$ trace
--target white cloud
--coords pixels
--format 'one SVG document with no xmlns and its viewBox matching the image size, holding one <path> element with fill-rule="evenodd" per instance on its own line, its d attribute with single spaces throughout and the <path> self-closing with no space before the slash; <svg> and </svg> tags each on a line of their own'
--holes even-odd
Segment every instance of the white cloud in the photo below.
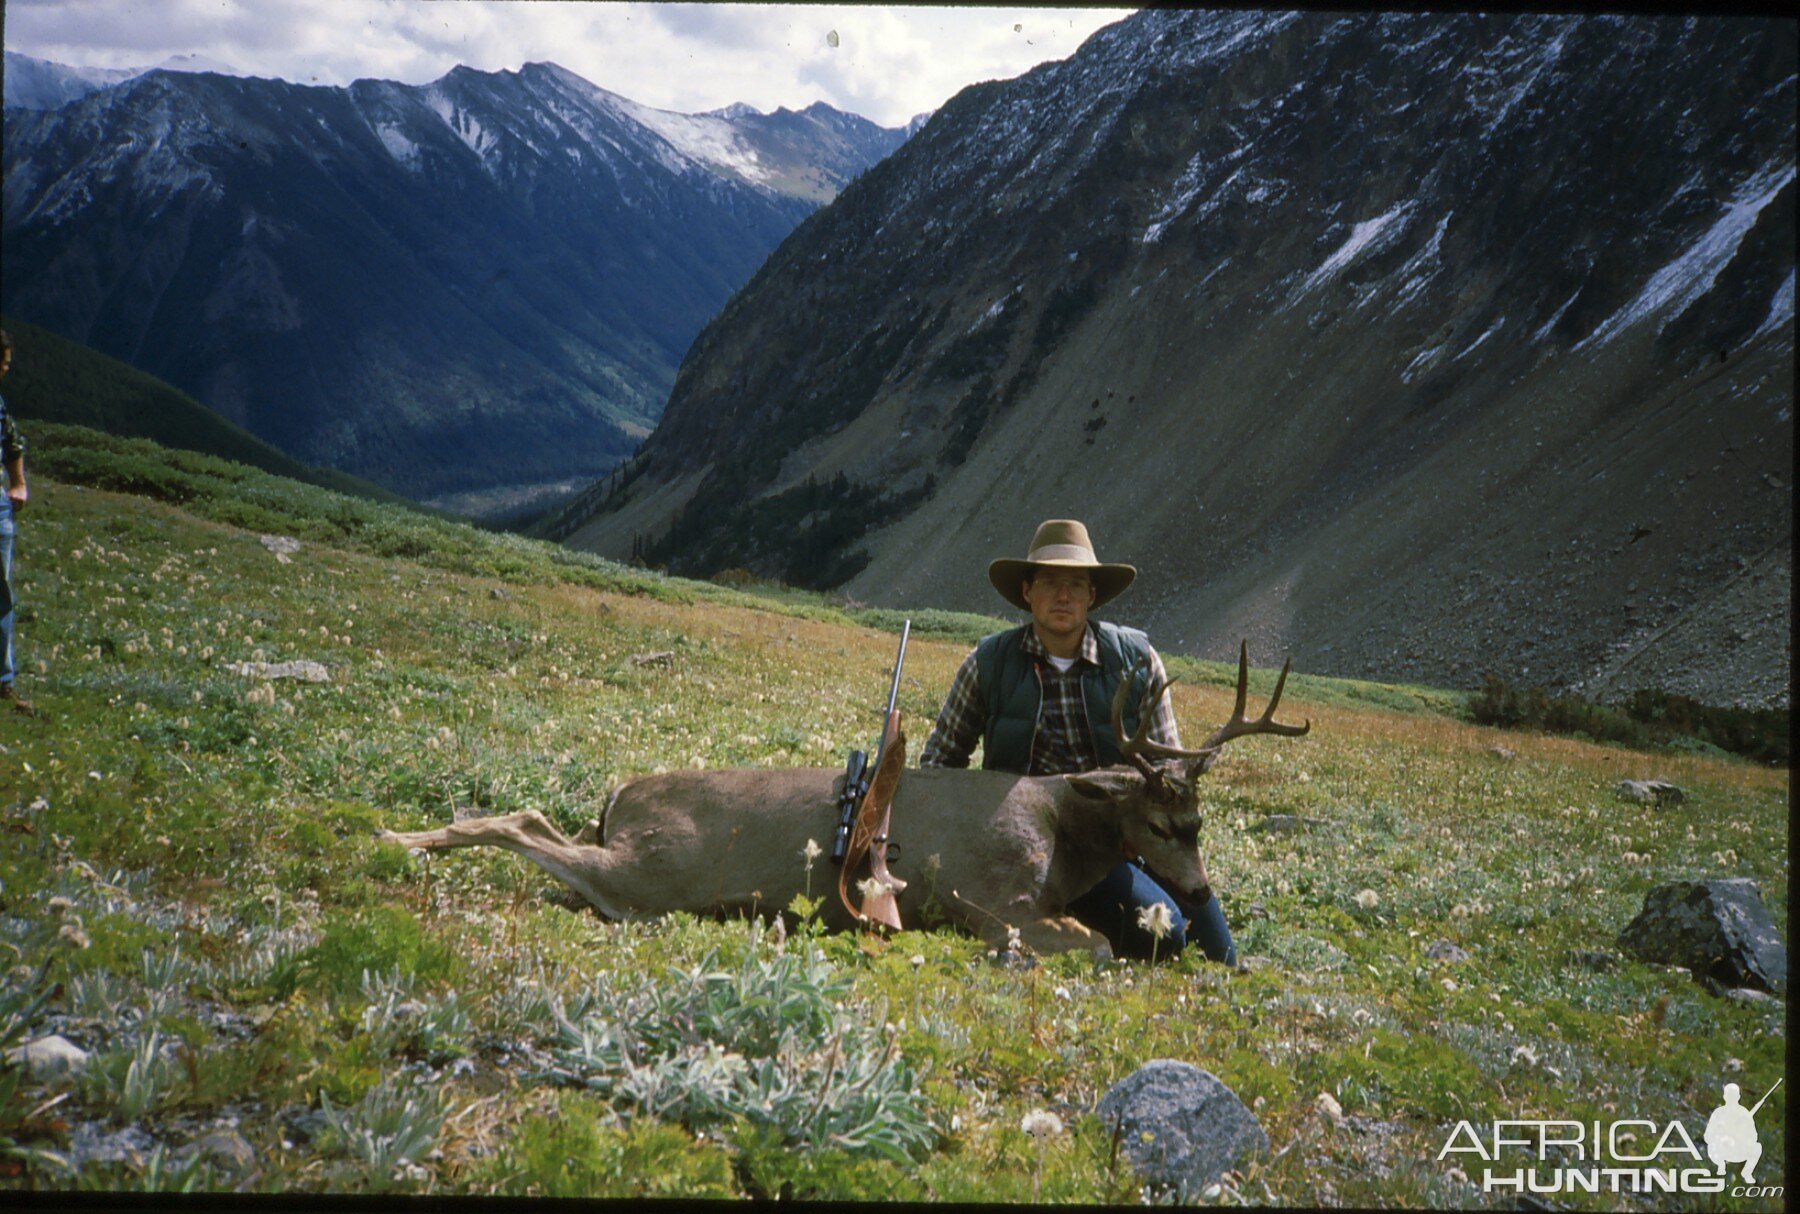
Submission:
<svg viewBox="0 0 1800 1214">
<path fill-rule="evenodd" d="M 363 76 L 426 83 L 461 63 L 485 71 L 516 69 L 526 62 L 551 60 L 608 89 L 657 108 L 696 113 L 741 100 L 764 110 L 802 107 L 818 100 L 891 126 L 938 106 L 970 82 L 1015 76 L 1045 60 L 1066 58 L 1096 29 L 1125 17 L 1127 10 L 704 4 L 629 4 L 503 0 L 8 0 L 5 49 L 85 67 L 139 67 L 194 53 L 247 73 L 312 84 L 341 85 Z M 833 29 L 840 35 L 836 49 L 826 43 Z"/>
</svg>

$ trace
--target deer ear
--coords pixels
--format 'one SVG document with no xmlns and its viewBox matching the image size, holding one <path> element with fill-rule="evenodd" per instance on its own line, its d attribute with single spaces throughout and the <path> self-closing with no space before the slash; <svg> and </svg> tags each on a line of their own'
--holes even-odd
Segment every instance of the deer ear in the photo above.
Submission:
<svg viewBox="0 0 1800 1214">
<path fill-rule="evenodd" d="M 1070 788 L 1086 798 L 1099 800 L 1113 800 L 1130 795 L 1143 786 L 1143 777 L 1136 772 L 1102 769 L 1095 771 L 1063 776 Z"/>
</svg>

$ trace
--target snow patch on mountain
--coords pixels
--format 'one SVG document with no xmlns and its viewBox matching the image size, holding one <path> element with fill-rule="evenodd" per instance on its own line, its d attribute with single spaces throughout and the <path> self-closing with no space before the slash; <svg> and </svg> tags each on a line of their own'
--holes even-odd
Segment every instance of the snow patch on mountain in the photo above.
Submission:
<svg viewBox="0 0 1800 1214">
<path fill-rule="evenodd" d="M 1565 301 L 1539 329 L 1534 332 L 1531 339 L 1532 343 L 1540 343 L 1546 339 L 1563 316 L 1579 297 L 1582 292 L 1578 289 Z"/>
<path fill-rule="evenodd" d="M 1465 358 L 1481 346 L 1505 324 L 1505 316 L 1500 316 L 1492 325 L 1470 344 L 1453 357 L 1453 361 Z"/>
<path fill-rule="evenodd" d="M 1417 373 L 1430 369 L 1436 362 L 1444 347 L 1440 344 L 1428 348 L 1420 352 L 1401 373 L 1401 381 L 1405 384 L 1410 384 Z"/>
<path fill-rule="evenodd" d="M 1795 166 L 1767 167 L 1746 182 L 1714 225 L 1677 258 L 1652 275 L 1638 296 L 1602 323 L 1594 332 L 1575 346 L 1576 350 L 1611 340 L 1633 324 L 1661 314 L 1664 327 L 1710 291 L 1720 272 L 1728 265 L 1763 209 L 1796 179 Z"/>
<path fill-rule="evenodd" d="M 1296 301 L 1338 274 L 1361 256 L 1387 247 L 1404 231 L 1408 217 L 1415 205 L 1412 200 L 1404 200 L 1383 214 L 1356 224 L 1343 244 L 1304 280 L 1296 296 Z"/>
<path fill-rule="evenodd" d="M 1772 298 L 1768 315 L 1752 336 L 1753 339 L 1786 326 L 1791 329 L 1795 318 L 1795 271 L 1791 270 Z"/>
<path fill-rule="evenodd" d="M 375 133 L 391 156 L 404 167 L 416 169 L 419 163 L 419 147 L 403 133 L 397 124 L 383 123 L 375 127 Z"/>
<path fill-rule="evenodd" d="M 1170 223 L 1191 206 L 1203 188 L 1202 175 L 1206 166 L 1204 155 L 1197 155 L 1189 163 L 1174 185 L 1172 198 L 1168 200 L 1145 230 L 1141 243 L 1150 244 L 1158 242 Z M 1232 178 L 1227 180 L 1226 186 L 1237 176 L 1235 172 Z"/>
<path fill-rule="evenodd" d="M 1553 71 L 1560 61 L 1569 33 L 1575 26 L 1574 20 L 1565 20 L 1552 40 L 1544 45 L 1536 36 L 1503 39 L 1494 56 L 1501 63 L 1498 69 L 1472 65 L 1464 72 L 1482 74 L 1498 86 L 1503 79 L 1517 79 L 1516 83 L 1500 96 L 1482 132 L 1484 137 L 1492 135 L 1505 121 L 1522 100 L 1548 72 Z"/>
<path fill-rule="evenodd" d="M 620 110 L 655 133 L 688 160 L 725 169 L 757 184 L 769 182 L 772 174 L 727 119 L 703 114 L 687 115 L 664 111 L 621 99 Z"/>
<path fill-rule="evenodd" d="M 1403 265 L 1397 275 L 1403 282 L 1389 312 L 1396 311 L 1409 303 L 1420 294 L 1443 267 L 1441 255 L 1441 242 L 1454 211 L 1441 218 L 1426 245 Z"/>
</svg>

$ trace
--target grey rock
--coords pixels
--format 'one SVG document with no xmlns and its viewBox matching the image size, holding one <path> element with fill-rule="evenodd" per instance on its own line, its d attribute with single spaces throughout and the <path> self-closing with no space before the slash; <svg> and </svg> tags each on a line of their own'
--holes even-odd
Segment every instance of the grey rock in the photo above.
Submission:
<svg viewBox="0 0 1800 1214">
<path fill-rule="evenodd" d="M 301 542 L 292 537 L 273 535 L 261 535 L 260 540 L 262 545 L 272 553 L 280 563 L 291 563 L 290 557 L 302 548 Z"/>
<path fill-rule="evenodd" d="M 1661 779 L 1645 780 L 1627 780 L 1620 781 L 1616 791 L 1621 798 L 1641 804 L 1668 805 L 1682 804 L 1685 800 L 1685 792 L 1673 783 Z"/>
<path fill-rule="evenodd" d="M 1770 919 L 1755 882 L 1746 878 L 1666 882 L 1647 893 L 1642 911 L 1619 933 L 1618 947 L 1641 960 L 1688 967 L 1699 978 L 1725 988 L 1751 988 L 1784 994 L 1787 982 L 1787 948 Z"/>
<path fill-rule="evenodd" d="M 209 1133 L 197 1141 L 194 1148 L 198 1154 L 214 1162 L 239 1170 L 249 1170 L 256 1162 L 255 1151 L 248 1141 L 237 1131 L 227 1128 Z"/>
<path fill-rule="evenodd" d="M 1425 947 L 1424 952 L 1427 958 L 1438 962 L 1455 963 L 1470 960 L 1472 955 L 1461 947 L 1445 939 L 1438 939 Z"/>
<path fill-rule="evenodd" d="M 1266 908 L 1260 902 L 1253 902 L 1247 908 L 1246 913 L 1249 918 L 1255 920 L 1259 919 L 1264 920 L 1270 918 L 1269 913 Z"/>
<path fill-rule="evenodd" d="M 1517 751 L 1498 745 L 1490 747 L 1489 753 L 1502 760 L 1509 761 L 1517 758 Z"/>
<path fill-rule="evenodd" d="M 1742 1003 L 1755 1005 L 1764 1004 L 1772 1004 L 1778 1002 L 1775 997 L 1764 991 L 1753 988 L 1728 988 L 1724 993 L 1726 998 Z"/>
<path fill-rule="evenodd" d="M 1296 833 L 1306 831 L 1312 827 L 1324 824 L 1324 820 L 1293 814 L 1270 814 L 1247 828 L 1250 833 L 1260 834 L 1281 833 Z"/>
<path fill-rule="evenodd" d="M 21 1065 L 32 1078 L 40 1082 L 51 1082 L 68 1075 L 79 1074 L 86 1066 L 89 1053 L 60 1035 L 50 1035 L 30 1042 L 9 1052 L 8 1060 Z"/>
<path fill-rule="evenodd" d="M 1620 963 L 1620 958 L 1613 954 L 1596 950 L 1571 950 L 1568 959 L 1571 965 L 1597 972 L 1608 972 L 1616 969 Z"/>
<path fill-rule="evenodd" d="M 1167 1059 L 1151 1061 L 1112 1087 L 1100 1100 L 1097 1112 L 1103 1124 L 1115 1133 L 1120 1148 L 1140 1176 L 1153 1187 L 1173 1189 L 1185 1197 L 1194 1196 L 1240 1163 L 1249 1152 L 1268 1149 L 1269 1139 L 1255 1117 L 1237 1096 L 1214 1075 L 1187 1063 Z"/>
<path fill-rule="evenodd" d="M 65 1155 L 73 1169 L 78 1173 L 94 1163 L 124 1162 L 140 1168 L 156 1143 L 147 1131 L 135 1125 L 111 1132 L 101 1121 L 79 1123 L 72 1131 Z"/>
<path fill-rule="evenodd" d="M 289 1105 L 281 1111 L 280 1118 L 284 1133 L 295 1143 L 303 1145 L 311 1142 L 329 1128 L 329 1121 L 322 1110 L 315 1110 L 299 1105 Z M 546 1055 L 540 1055 L 537 1060 L 548 1063 L 552 1060 Z"/>
</svg>

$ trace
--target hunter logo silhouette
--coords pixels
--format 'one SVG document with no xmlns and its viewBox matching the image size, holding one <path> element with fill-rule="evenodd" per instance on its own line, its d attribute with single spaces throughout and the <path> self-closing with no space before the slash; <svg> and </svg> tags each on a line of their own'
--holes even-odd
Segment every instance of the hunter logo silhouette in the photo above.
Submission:
<svg viewBox="0 0 1800 1214">
<path fill-rule="evenodd" d="M 1704 1134 L 1708 1157 L 1722 1174 L 1728 1164 L 1744 1164 L 1741 1177 L 1745 1183 L 1754 1183 L 1753 1170 L 1763 1153 L 1757 1135 L 1753 1117 L 1783 1080 L 1778 1078 L 1776 1085 L 1753 1107 L 1746 1109 L 1739 1103 L 1740 1088 L 1736 1083 L 1727 1083 L 1723 1089 L 1725 1102 L 1710 1115 Z"/>
</svg>

